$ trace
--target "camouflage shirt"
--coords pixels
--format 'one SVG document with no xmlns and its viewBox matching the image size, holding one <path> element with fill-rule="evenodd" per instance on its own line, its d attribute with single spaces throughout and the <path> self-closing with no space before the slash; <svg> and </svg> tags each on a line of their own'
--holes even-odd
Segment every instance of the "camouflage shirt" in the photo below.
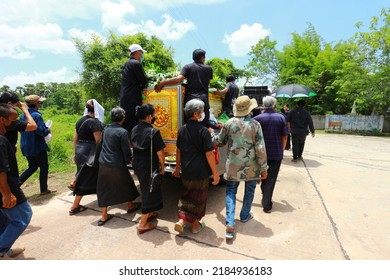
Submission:
<svg viewBox="0 0 390 280">
<path fill-rule="evenodd" d="M 228 145 L 227 152 L 226 171 L 224 175 L 224 179 L 231 181 L 240 181 L 259 180 L 261 172 L 267 171 L 268 167 L 264 140 L 261 125 L 256 121 L 251 119 L 249 115 L 245 117 L 234 117 L 227 121 L 218 135 L 214 135 L 212 139 L 214 144 L 220 146 Z"/>
</svg>

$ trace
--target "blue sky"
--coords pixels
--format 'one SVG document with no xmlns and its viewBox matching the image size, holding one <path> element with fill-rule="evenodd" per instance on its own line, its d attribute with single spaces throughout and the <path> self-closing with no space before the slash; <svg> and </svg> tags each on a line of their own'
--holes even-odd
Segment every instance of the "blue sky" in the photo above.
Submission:
<svg viewBox="0 0 390 280">
<path fill-rule="evenodd" d="M 77 73 L 81 68 L 80 57 L 72 41 L 72 37 L 80 37 L 87 40 L 91 31 L 105 38 L 110 30 L 119 35 L 143 32 L 149 35 L 156 35 L 175 50 L 174 61 L 182 65 L 191 62 L 192 51 L 197 48 L 206 49 L 206 59 L 217 57 L 230 59 L 236 67 L 241 68 L 248 63 L 250 46 L 255 44 L 267 35 L 273 40 L 277 41 L 279 49 L 291 42 L 291 33 L 302 33 L 310 22 L 314 26 L 317 32 L 327 43 L 336 42 L 350 38 L 357 30 L 354 23 L 363 22 L 362 30 L 366 30 L 373 16 L 379 16 L 382 8 L 389 8 L 390 0 L 242 0 L 130 0 L 0 0 L 0 86 L 7 85 L 14 87 L 28 83 L 47 82 L 67 82 L 77 79 Z"/>
</svg>

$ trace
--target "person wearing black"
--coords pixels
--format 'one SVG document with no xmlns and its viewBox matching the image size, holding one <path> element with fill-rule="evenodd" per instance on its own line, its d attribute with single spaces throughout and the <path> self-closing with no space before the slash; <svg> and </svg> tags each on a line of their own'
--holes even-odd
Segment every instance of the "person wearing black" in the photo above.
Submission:
<svg viewBox="0 0 390 280">
<path fill-rule="evenodd" d="M 126 111 L 126 118 L 122 126 L 128 131 L 130 137 L 131 130 L 132 130 L 134 126 L 138 124 L 138 120 L 135 116 L 135 108 L 142 105 L 142 91 L 147 85 L 147 78 L 141 63 L 142 63 L 144 58 L 143 54 L 147 51 L 137 44 L 133 44 L 129 47 L 130 53 L 130 58 L 123 67 L 122 72 L 120 95 L 120 107 Z"/>
<path fill-rule="evenodd" d="M 164 86 L 175 85 L 181 83 L 186 79 L 187 79 L 186 91 L 185 92 L 184 104 L 193 99 L 199 99 L 203 101 L 205 105 L 204 110 L 205 114 L 205 118 L 201 122 L 204 126 L 208 126 L 209 119 L 210 115 L 209 109 L 210 109 L 209 103 L 208 90 L 210 81 L 213 77 L 213 71 L 211 66 L 204 64 L 206 52 L 201 49 L 197 49 L 193 51 L 193 63 L 188 64 L 183 67 L 180 74 L 176 77 L 160 81 L 160 82 L 156 84 L 154 88 L 156 92 L 160 92 Z"/>
<path fill-rule="evenodd" d="M 291 132 L 292 148 L 293 153 L 293 157 L 292 161 L 297 162 L 298 160 L 302 160 L 302 156 L 305 144 L 306 137 L 310 130 L 312 137 L 315 137 L 315 131 L 312 119 L 310 114 L 304 107 L 306 103 L 304 100 L 299 100 L 297 104 L 298 104 L 298 108 L 291 111 L 287 117 L 289 131 Z"/>
<path fill-rule="evenodd" d="M 289 106 L 288 104 L 284 104 L 282 109 L 282 113 L 285 117 L 287 123 L 287 117 L 290 112 Z M 290 137 L 291 139 L 290 130 L 287 136 L 287 142 L 285 148 L 285 150 L 290 150 L 291 146 L 291 142 Z"/>
<path fill-rule="evenodd" d="M 4 135 L 6 131 L 5 127 L 10 125 L 15 119 L 14 116 L 16 111 L 9 104 L 0 104 L 0 210 L 1 216 L 5 218 L 1 225 L 0 232 L 0 260 L 11 260 L 24 251 L 24 248 L 11 248 L 15 242 L 28 226 L 31 220 L 32 214 L 32 209 L 23 192 L 19 185 L 19 178 L 17 161 L 13 147 Z"/>
<path fill-rule="evenodd" d="M 15 94 L 11 92 L 6 91 L 0 94 L 0 104 L 8 104 L 20 108 L 25 116 L 26 121 L 24 121 L 17 119 L 8 126 L 6 128 L 6 132 L 4 136 L 8 139 L 14 150 L 16 152 L 17 148 L 18 132 L 29 131 L 33 131 L 37 129 L 37 126 L 34 120 L 31 116 L 28 110 L 28 106 L 24 103 L 20 101 L 19 97 Z"/>
<path fill-rule="evenodd" d="M 207 128 L 200 123 L 204 114 L 204 102 L 198 99 L 191 99 L 185 106 L 185 113 L 188 119 L 188 123 L 179 129 L 177 140 L 176 157 L 176 165 L 172 175 L 178 178 L 181 177 L 184 190 L 180 198 L 178 206 L 178 222 L 175 223 L 175 231 L 182 233 L 184 229 L 185 223 L 190 223 L 192 233 L 200 233 L 206 225 L 202 219 L 205 216 L 209 185 L 209 177 L 213 174 L 213 185 L 218 185 L 220 178 L 217 169 L 215 159 L 213 152 L 213 145 L 210 134 Z"/>
<path fill-rule="evenodd" d="M 228 74 L 226 78 L 227 85 L 226 86 L 223 90 L 216 90 L 216 93 L 224 95 L 223 104 L 223 112 L 231 118 L 232 116 L 233 118 L 233 105 L 235 102 L 239 94 L 239 89 L 237 85 L 235 83 L 235 78 L 232 74 Z"/>
<path fill-rule="evenodd" d="M 114 107 L 110 113 L 112 123 L 105 127 L 102 136 L 102 147 L 99 159 L 99 169 L 97 183 L 97 190 L 98 206 L 101 208 L 102 214 L 101 218 L 98 222 L 98 226 L 102 226 L 114 216 L 108 213 L 108 207 L 114 205 L 127 202 L 127 213 L 134 212 L 140 208 L 139 203 L 132 202 L 140 195 L 137 189 L 127 166 L 132 161 L 132 154 L 129 143 L 129 138 L 127 130 L 122 127 L 125 117 L 125 110 L 119 107 Z"/>
<path fill-rule="evenodd" d="M 161 189 L 157 189 L 150 193 L 149 185 L 151 174 L 151 167 L 153 171 L 159 171 L 162 175 L 166 172 L 164 171 L 165 163 L 165 151 L 164 153 L 165 144 L 159 130 L 154 128 L 152 125 L 155 119 L 155 110 L 152 104 L 144 104 L 136 108 L 136 115 L 140 120 L 139 124 L 132 129 L 131 138 L 131 144 L 133 148 L 133 164 L 134 172 L 139 180 L 142 198 L 141 209 L 141 219 L 137 229 L 139 234 L 152 230 L 156 227 L 156 223 L 149 222 L 149 219 L 156 218 L 158 214 L 157 211 L 163 208 L 163 202 Z"/>
<path fill-rule="evenodd" d="M 103 128 L 103 124 L 97 119 L 95 117 L 94 100 L 90 99 L 86 103 L 87 114 L 80 118 L 76 123 L 75 127 L 75 131 L 73 139 L 73 144 L 75 153 L 74 156 L 73 161 L 77 166 L 77 170 L 76 174 L 69 187 L 73 192 L 74 195 L 76 196 L 72 205 L 69 212 L 70 215 L 74 215 L 86 210 L 86 207 L 80 204 L 82 197 L 83 197 L 78 189 L 75 190 L 75 186 L 77 178 L 83 175 L 80 172 L 83 166 L 87 161 L 89 155 L 93 146 L 100 142 Z"/>
</svg>

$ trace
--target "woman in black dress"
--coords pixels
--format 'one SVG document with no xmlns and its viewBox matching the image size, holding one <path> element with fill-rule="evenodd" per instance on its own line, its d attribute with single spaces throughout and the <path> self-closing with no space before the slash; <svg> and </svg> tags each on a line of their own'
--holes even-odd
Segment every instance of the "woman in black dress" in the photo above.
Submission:
<svg viewBox="0 0 390 280">
<path fill-rule="evenodd" d="M 136 116 L 140 119 L 140 123 L 134 127 L 131 133 L 131 143 L 133 147 L 133 165 L 134 171 L 140 183 L 142 198 L 142 213 L 140 222 L 138 228 L 138 232 L 141 234 L 147 231 L 152 230 L 156 227 L 156 223 L 151 223 L 147 220 L 157 217 L 157 211 L 163 208 L 163 202 L 161 189 L 150 192 L 149 185 L 151 170 L 151 166 L 154 171 L 158 170 L 162 174 L 164 174 L 165 155 L 164 151 L 165 145 L 161 136 L 160 131 L 152 126 L 155 119 L 154 116 L 155 111 L 153 105 L 149 104 L 144 104 L 136 108 Z"/>
<path fill-rule="evenodd" d="M 87 209 L 86 207 L 80 204 L 83 195 L 80 194 L 80 190 L 75 188 L 77 178 L 80 174 L 81 169 L 87 160 L 91 150 L 95 144 L 100 142 L 103 128 L 103 124 L 99 120 L 95 118 L 95 103 L 93 99 L 86 101 L 86 114 L 77 121 L 75 126 L 75 130 L 73 142 L 75 153 L 73 160 L 77 165 L 77 172 L 69 187 L 73 192 L 75 196 L 76 196 L 69 212 L 69 215 L 74 215 L 79 213 Z"/>
<path fill-rule="evenodd" d="M 97 191 L 98 205 L 102 211 L 102 217 L 98 222 L 98 226 L 102 226 L 114 216 L 108 213 L 108 206 L 127 202 L 127 212 L 129 213 L 138 210 L 141 204 L 132 202 L 135 199 L 140 195 L 128 169 L 127 164 L 131 162 L 132 157 L 127 130 L 122 127 L 126 114 L 124 109 L 117 107 L 111 110 L 111 117 L 112 123 L 104 128 L 101 153 L 99 159 L 99 171 L 97 185 Z"/>
</svg>

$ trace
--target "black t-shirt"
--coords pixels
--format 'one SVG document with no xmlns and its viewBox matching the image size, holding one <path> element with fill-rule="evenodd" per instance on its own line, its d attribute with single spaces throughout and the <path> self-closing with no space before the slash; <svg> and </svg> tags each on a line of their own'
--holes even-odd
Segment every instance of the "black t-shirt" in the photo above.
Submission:
<svg viewBox="0 0 390 280">
<path fill-rule="evenodd" d="M 95 139 L 93 133 L 97 131 L 102 131 L 103 127 L 102 123 L 98 120 L 92 117 L 88 116 L 84 116 L 78 120 L 75 126 L 76 127 L 76 131 L 78 135 L 78 141 L 83 142 L 95 142 Z"/>
<path fill-rule="evenodd" d="M 4 136 L 7 138 L 13 149 L 16 153 L 16 146 L 18 138 L 18 132 L 22 132 L 25 131 L 28 124 L 27 122 L 23 121 L 18 119 L 11 123 L 11 125 L 6 127 L 6 132 Z"/>
<path fill-rule="evenodd" d="M 210 81 L 213 77 L 213 73 L 212 69 L 209 65 L 198 63 L 193 62 L 184 66 L 181 73 L 187 80 L 187 86 L 185 98 L 185 103 L 192 99 L 197 98 L 201 99 L 203 101 L 208 105 L 208 89 Z"/>
<path fill-rule="evenodd" d="M 205 153 L 213 150 L 213 146 L 210 133 L 207 128 L 197 121 L 189 120 L 186 125 L 179 129 L 177 140 L 177 148 L 180 149 L 181 166 L 182 178 L 190 180 L 197 180 L 209 177 L 212 173 L 207 160 Z"/>
<path fill-rule="evenodd" d="M 239 89 L 237 85 L 233 82 L 229 82 L 226 87 L 228 88 L 228 90 L 225 95 L 225 98 L 223 102 L 223 106 L 228 108 L 231 110 L 233 109 L 233 105 L 239 94 Z"/>
<path fill-rule="evenodd" d="M 17 201 L 17 205 L 18 205 L 26 201 L 26 198 L 23 192 L 19 186 L 19 178 L 17 162 L 14 150 L 8 140 L 2 135 L 0 135 L 0 172 L 5 172 L 7 175 L 7 182 L 10 188 L 12 194 L 16 197 Z M 2 195 L 0 192 L 0 208 L 3 208 L 2 201 Z"/>
<path fill-rule="evenodd" d="M 137 60 L 135 58 L 131 57 L 125 64 L 122 70 L 122 75 L 120 95 L 120 107 L 126 110 L 130 107 L 135 107 L 135 105 L 142 105 L 142 96 L 141 90 L 147 86 L 147 78 L 141 63 Z"/>
<path fill-rule="evenodd" d="M 150 162 L 151 156 L 151 130 L 153 129 L 152 140 L 153 138 L 153 156 L 152 154 L 153 162 L 153 170 L 158 170 L 159 164 L 158 156 L 156 152 L 161 150 L 165 148 L 165 144 L 158 129 L 153 128 L 153 126 L 143 121 L 141 121 L 138 125 L 134 127 L 131 133 L 131 143 L 133 147 L 133 166 L 134 170 L 146 171 L 150 171 L 151 166 Z"/>
</svg>

